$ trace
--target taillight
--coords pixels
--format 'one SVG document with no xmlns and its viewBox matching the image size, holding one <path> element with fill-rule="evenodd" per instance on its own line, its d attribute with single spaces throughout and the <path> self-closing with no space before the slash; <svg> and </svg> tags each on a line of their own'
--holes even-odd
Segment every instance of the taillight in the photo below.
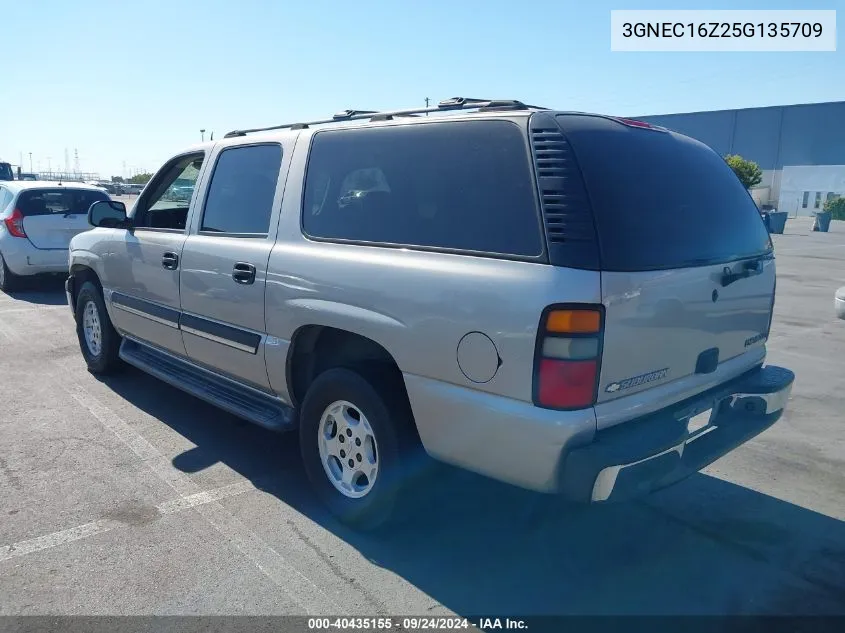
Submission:
<svg viewBox="0 0 845 633">
<path fill-rule="evenodd" d="M 603 324 L 603 310 L 601 306 L 590 306 L 578 305 L 577 307 L 563 306 L 551 306 L 544 311 L 539 328 L 535 355 L 534 402 L 537 406 L 555 409 L 578 409 L 590 406 L 595 402 L 600 366 Z"/>
<path fill-rule="evenodd" d="M 770 332 L 772 323 L 776 297 L 776 283 L 777 279 L 775 278 L 773 288 L 771 301 L 770 308 L 770 313 L 767 326 L 766 333 L 766 338 L 770 337 Z"/>
<path fill-rule="evenodd" d="M 26 238 L 26 234 L 23 227 L 23 220 L 24 218 L 22 212 L 17 208 L 13 211 L 12 215 L 4 220 L 7 229 L 12 236 L 22 238 Z"/>
</svg>

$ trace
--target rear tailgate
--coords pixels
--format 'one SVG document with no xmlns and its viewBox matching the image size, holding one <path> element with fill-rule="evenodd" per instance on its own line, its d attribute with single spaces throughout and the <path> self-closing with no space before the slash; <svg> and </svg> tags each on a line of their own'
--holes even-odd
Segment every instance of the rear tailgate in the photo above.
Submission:
<svg viewBox="0 0 845 633">
<path fill-rule="evenodd" d="M 769 236 L 754 202 L 722 158 L 700 142 L 659 128 L 638 127 L 634 122 L 587 115 L 557 115 L 557 122 L 570 144 L 582 176 L 593 213 L 600 263 L 605 320 L 604 343 L 596 403 L 606 402 L 687 378 L 691 385 L 707 383 L 707 378 L 730 360 L 735 373 L 760 363 L 769 327 L 775 286 L 775 268 Z"/>
<path fill-rule="evenodd" d="M 88 208 L 96 201 L 109 199 L 107 194 L 98 191 L 68 187 L 39 189 L 28 189 L 20 192 L 16 205 L 23 215 L 23 227 L 28 239 L 38 249 L 67 249 L 73 236 L 91 228 L 87 221 Z"/>
</svg>

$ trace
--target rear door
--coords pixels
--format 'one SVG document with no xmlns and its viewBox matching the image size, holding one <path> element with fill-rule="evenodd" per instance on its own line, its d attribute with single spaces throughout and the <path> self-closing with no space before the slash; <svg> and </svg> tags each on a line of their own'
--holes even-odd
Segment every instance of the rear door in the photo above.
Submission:
<svg viewBox="0 0 845 633">
<path fill-rule="evenodd" d="M 91 228 L 87 221 L 88 208 L 97 200 L 108 200 L 108 196 L 104 193 L 92 190 L 63 187 L 45 189 L 25 189 L 21 191 L 16 202 L 16 207 L 23 215 L 23 228 L 31 243 L 38 249 L 66 250 L 73 236 Z"/>
<path fill-rule="evenodd" d="M 638 122 L 583 115 L 557 115 L 557 121 L 570 145 L 582 175 L 593 214 L 600 261 L 605 326 L 598 404 L 686 378 L 692 384 L 706 385 L 710 375 L 730 367 L 734 375 L 762 361 L 773 306 L 775 269 L 769 236 L 754 202 L 722 158 L 700 142 L 659 128 L 643 127 Z"/>
<path fill-rule="evenodd" d="M 202 211 L 192 223 L 191 230 L 183 248 L 180 287 L 182 313 L 180 323 L 186 352 L 192 360 L 260 388 L 269 389 L 264 347 L 266 330 L 264 303 L 268 260 L 275 238 L 284 180 L 280 175 L 286 172 L 292 145 L 285 147 L 285 143 L 265 143 L 224 147 L 217 154 L 204 199 L 198 206 Z"/>
</svg>

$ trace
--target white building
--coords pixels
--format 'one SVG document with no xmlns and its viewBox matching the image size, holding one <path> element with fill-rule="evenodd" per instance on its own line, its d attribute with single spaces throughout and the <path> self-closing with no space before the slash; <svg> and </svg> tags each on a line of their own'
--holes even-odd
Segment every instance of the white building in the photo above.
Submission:
<svg viewBox="0 0 845 633">
<path fill-rule="evenodd" d="M 845 195 L 845 102 L 823 103 L 635 117 L 643 120 L 672 129 L 702 141 L 722 155 L 738 154 L 759 164 L 763 171 L 763 181 L 750 192 L 758 205 L 769 204 L 794 216 L 799 215 L 809 216 L 822 208 L 825 200 L 837 195 Z"/>
</svg>

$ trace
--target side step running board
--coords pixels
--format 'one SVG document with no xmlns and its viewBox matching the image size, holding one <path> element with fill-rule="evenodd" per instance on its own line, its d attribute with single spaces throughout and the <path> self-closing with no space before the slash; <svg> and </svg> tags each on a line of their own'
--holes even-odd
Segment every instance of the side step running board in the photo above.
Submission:
<svg viewBox="0 0 845 633">
<path fill-rule="evenodd" d="M 275 431 L 283 431 L 295 428 L 294 409 L 274 397 L 197 366 L 187 361 L 132 339 L 124 337 L 118 356 L 126 362 L 152 375 L 169 384 L 246 420 Z"/>
</svg>

